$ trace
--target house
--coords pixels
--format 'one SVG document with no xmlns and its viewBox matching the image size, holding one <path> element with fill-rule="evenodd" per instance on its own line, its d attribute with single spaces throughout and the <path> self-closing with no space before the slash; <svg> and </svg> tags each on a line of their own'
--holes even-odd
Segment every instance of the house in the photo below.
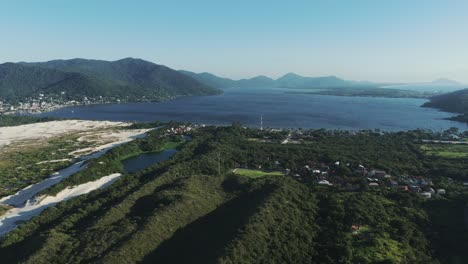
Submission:
<svg viewBox="0 0 468 264">
<path fill-rule="evenodd" d="M 429 192 L 422 192 L 421 194 L 424 198 L 428 199 L 431 198 L 432 194 Z"/>
<path fill-rule="evenodd" d="M 429 182 L 423 179 L 421 181 L 420 179 L 420 184 L 421 186 L 425 186 L 429 185 Z"/>
<path fill-rule="evenodd" d="M 419 186 L 413 185 L 409 187 L 411 192 L 419 192 L 420 190 Z"/>
<path fill-rule="evenodd" d="M 379 186 L 379 184 L 375 182 L 371 182 L 370 184 L 369 182 L 369 187 L 376 188 L 380 187 Z"/>
<path fill-rule="evenodd" d="M 352 233 L 354 234 L 358 234 L 361 226 L 356 224 L 353 224 L 351 227 Z"/>
<path fill-rule="evenodd" d="M 398 186 L 398 182 L 396 181 L 391 180 L 390 182 L 390 186 L 393 187 L 397 187 Z"/>
<path fill-rule="evenodd" d="M 438 195 L 445 195 L 446 194 L 446 190 L 444 189 L 438 189 L 437 192 Z"/>
<path fill-rule="evenodd" d="M 464 182 L 463 185 L 463 186 L 468 187 L 468 182 Z"/>
<path fill-rule="evenodd" d="M 408 192 L 409 189 L 408 186 L 404 185 L 403 186 L 399 186 L 398 188 L 399 190 L 404 192 Z"/>
<path fill-rule="evenodd" d="M 329 181 L 326 180 L 322 180 L 317 183 L 320 185 L 331 185 Z"/>
<path fill-rule="evenodd" d="M 374 176 L 378 178 L 384 178 L 386 176 L 386 172 L 382 170 L 377 170 L 374 172 Z"/>
</svg>

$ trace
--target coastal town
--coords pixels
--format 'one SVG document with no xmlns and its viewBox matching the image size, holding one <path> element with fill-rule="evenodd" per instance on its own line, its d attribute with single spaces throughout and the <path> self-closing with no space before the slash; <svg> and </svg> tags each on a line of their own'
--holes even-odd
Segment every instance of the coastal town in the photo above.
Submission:
<svg viewBox="0 0 468 264">
<path fill-rule="evenodd" d="M 73 97 L 74 99 L 67 98 L 66 92 L 62 91 L 59 95 L 55 94 L 49 94 L 51 95 L 40 93 L 34 97 L 27 97 L 22 99 L 21 101 L 15 102 L 0 99 L 0 115 L 21 114 L 37 114 L 52 111 L 60 108 L 72 106 L 115 103 L 128 102 L 149 102 L 169 100 L 176 98 L 173 96 L 151 96 L 131 97 L 127 96 L 122 98 L 117 96 L 107 97 L 100 96 L 94 97 L 85 96 L 81 97 Z"/>
<path fill-rule="evenodd" d="M 82 105 L 96 103 L 106 103 L 107 101 L 102 98 L 91 98 L 85 97 L 81 100 L 70 100 L 62 99 L 66 92 L 61 92 L 62 97 L 50 96 L 40 93 L 37 97 L 25 98 L 18 102 L 0 101 L 0 115 L 5 114 L 5 115 L 12 114 L 35 114 L 45 112 L 52 111 L 56 109 L 69 106 Z"/>
</svg>

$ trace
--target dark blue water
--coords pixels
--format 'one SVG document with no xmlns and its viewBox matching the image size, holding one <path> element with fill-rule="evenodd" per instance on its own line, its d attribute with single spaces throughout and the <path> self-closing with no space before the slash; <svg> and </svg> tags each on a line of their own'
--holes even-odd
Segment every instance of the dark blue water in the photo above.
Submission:
<svg viewBox="0 0 468 264">
<path fill-rule="evenodd" d="M 122 163 L 126 172 L 130 173 L 134 173 L 142 170 L 156 163 L 162 162 L 167 160 L 176 154 L 178 151 L 174 149 L 168 149 L 163 151 L 155 153 L 146 153 L 133 157 L 123 160 Z"/>
<path fill-rule="evenodd" d="M 397 131 L 423 128 L 441 131 L 454 126 L 466 131 L 467 125 L 457 122 L 449 121 L 443 119 L 455 115 L 433 109 L 419 107 L 428 100 L 421 99 L 391 98 L 348 97 L 303 94 L 286 94 L 284 89 L 254 90 L 249 91 L 237 89 L 226 90 L 225 95 L 215 96 L 185 97 L 166 102 L 156 103 L 135 103 L 82 106 L 62 108 L 42 115 L 49 116 L 95 120 L 136 121 L 168 121 L 172 120 L 205 124 L 226 125 L 239 120 L 242 124 L 259 127 L 260 123 L 260 116 L 263 115 L 264 127 L 287 128 L 317 128 L 340 129 L 379 129 L 389 131 Z"/>
</svg>

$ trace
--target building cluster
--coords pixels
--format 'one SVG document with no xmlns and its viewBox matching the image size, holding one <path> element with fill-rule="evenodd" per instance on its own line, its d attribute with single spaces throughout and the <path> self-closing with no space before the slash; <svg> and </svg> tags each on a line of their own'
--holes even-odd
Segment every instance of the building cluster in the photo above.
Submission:
<svg viewBox="0 0 468 264">
<path fill-rule="evenodd" d="M 284 170 L 285 174 L 293 177 L 298 180 L 305 182 L 312 182 L 324 186 L 335 186 L 346 187 L 356 190 L 362 188 L 365 183 L 368 189 L 391 188 L 402 192 L 417 193 L 426 198 L 430 198 L 436 195 L 445 195 L 447 190 L 440 188 L 436 188 L 432 180 L 423 176 L 392 176 L 385 171 L 373 168 L 367 168 L 360 164 L 343 164 L 339 161 L 331 163 L 312 162 L 294 171 L 287 169 Z M 275 164 L 278 168 L 281 165 L 276 160 Z M 347 175 L 343 175 L 344 170 Z"/>
<path fill-rule="evenodd" d="M 65 99 L 65 92 L 61 92 L 60 94 L 56 94 L 48 95 L 40 93 L 35 97 L 22 98 L 20 102 L 15 102 L 13 103 L 0 100 L 0 114 L 30 114 L 51 111 L 62 107 L 78 105 L 96 104 L 117 103 L 130 101 L 139 102 L 156 101 L 160 100 L 171 99 L 170 97 L 144 96 L 140 98 L 129 98 L 128 96 L 121 98 L 116 96 L 106 97 L 101 96 L 91 97 L 84 96 L 73 100 Z"/>
<path fill-rule="evenodd" d="M 184 135 L 194 130 L 199 125 L 180 125 L 182 126 L 174 127 L 173 127 L 166 129 L 166 135 Z"/>
<path fill-rule="evenodd" d="M 73 100 L 63 101 L 65 100 L 57 100 L 57 98 L 49 97 L 43 94 L 39 94 L 37 98 L 25 98 L 21 101 L 16 103 L 9 103 L 4 101 L 0 101 L 0 114 L 31 114 L 45 112 L 54 110 L 61 107 L 77 105 L 85 103 L 90 102 L 85 96 L 85 101 L 80 102 Z"/>
</svg>

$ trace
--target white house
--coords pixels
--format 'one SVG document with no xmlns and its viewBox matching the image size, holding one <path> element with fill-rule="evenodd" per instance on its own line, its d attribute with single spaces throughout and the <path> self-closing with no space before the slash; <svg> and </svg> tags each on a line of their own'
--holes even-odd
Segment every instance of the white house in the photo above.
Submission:
<svg viewBox="0 0 468 264">
<path fill-rule="evenodd" d="M 421 194 L 423 197 L 428 199 L 431 198 L 432 194 L 429 192 L 422 192 Z"/>
<path fill-rule="evenodd" d="M 326 180 L 322 180 L 317 183 L 320 185 L 331 185 L 329 181 Z"/>
</svg>

